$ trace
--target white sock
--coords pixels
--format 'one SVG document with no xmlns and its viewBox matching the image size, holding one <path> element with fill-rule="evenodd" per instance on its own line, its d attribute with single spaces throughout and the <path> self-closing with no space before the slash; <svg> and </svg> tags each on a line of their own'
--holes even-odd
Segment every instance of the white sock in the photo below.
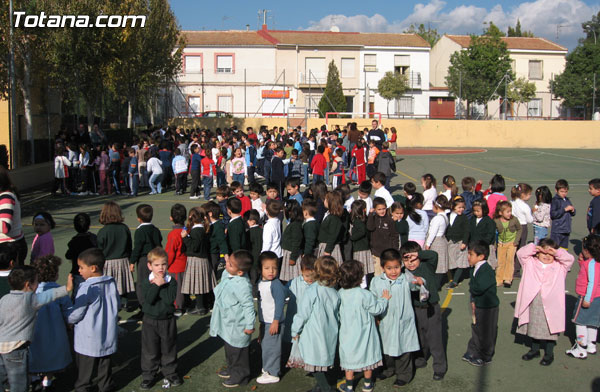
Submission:
<svg viewBox="0 0 600 392">
<path fill-rule="evenodd" d="M 587 342 L 589 346 L 590 344 L 595 346 L 596 342 L 598 329 L 597 328 L 587 327 Z"/>
<path fill-rule="evenodd" d="M 588 329 L 586 326 L 580 325 L 576 325 L 576 336 L 577 344 L 580 346 L 585 347 L 587 346 L 588 338 Z"/>
</svg>

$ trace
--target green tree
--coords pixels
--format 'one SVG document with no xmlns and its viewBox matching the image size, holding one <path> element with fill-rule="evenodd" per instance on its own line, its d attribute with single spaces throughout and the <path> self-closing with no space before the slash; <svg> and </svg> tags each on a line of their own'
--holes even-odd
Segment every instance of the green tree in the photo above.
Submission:
<svg viewBox="0 0 600 392">
<path fill-rule="evenodd" d="M 440 38 L 440 34 L 439 34 L 437 29 L 425 28 L 424 24 L 420 24 L 416 28 L 414 24 L 411 24 L 408 29 L 405 30 L 404 33 L 410 33 L 419 35 L 429 43 L 432 48 Z"/>
<path fill-rule="evenodd" d="M 584 38 L 580 38 L 578 43 L 586 43 L 584 42 L 595 43 L 600 42 L 600 11 L 598 14 L 592 16 L 592 19 L 581 24 L 582 28 L 586 35 Z"/>
<path fill-rule="evenodd" d="M 318 105 L 318 108 L 320 117 L 325 117 L 326 112 L 345 112 L 346 108 L 346 99 L 343 93 L 342 83 L 341 83 L 338 69 L 333 60 L 332 60 L 329 66 L 326 86 L 321 99 Z"/>
<path fill-rule="evenodd" d="M 535 83 L 529 81 L 523 77 L 520 77 L 510 83 L 507 94 L 507 100 L 512 103 L 517 103 L 517 113 L 519 113 L 520 105 L 531 101 L 535 97 L 536 93 L 536 87 Z"/>
<path fill-rule="evenodd" d="M 503 37 L 506 35 L 491 21 L 490 20 L 488 27 L 484 29 L 483 35 L 487 36 L 496 37 Z"/>
<path fill-rule="evenodd" d="M 507 36 L 510 37 L 534 37 L 534 36 L 533 32 L 529 31 L 522 31 L 520 20 L 518 18 L 515 28 L 509 26 L 507 32 Z"/>
<path fill-rule="evenodd" d="M 408 89 L 408 76 L 395 72 L 389 71 L 385 73 L 384 77 L 379 80 L 378 85 L 378 94 L 387 101 L 387 114 L 389 119 L 389 104 L 391 100 L 396 100 L 401 98 Z"/>
</svg>

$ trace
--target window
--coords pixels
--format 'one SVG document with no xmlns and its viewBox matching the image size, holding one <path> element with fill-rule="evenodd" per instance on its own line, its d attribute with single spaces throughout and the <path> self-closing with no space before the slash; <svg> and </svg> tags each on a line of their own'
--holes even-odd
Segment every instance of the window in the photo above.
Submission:
<svg viewBox="0 0 600 392">
<path fill-rule="evenodd" d="M 233 73 L 233 55 L 216 55 L 216 72 L 219 73 Z"/>
<path fill-rule="evenodd" d="M 351 78 L 355 76 L 355 59 L 353 58 L 342 58 L 341 61 L 341 77 L 344 78 Z"/>
<path fill-rule="evenodd" d="M 201 97 L 195 96 L 189 96 L 188 99 L 189 110 L 185 110 L 191 112 L 191 114 L 199 114 L 202 112 L 201 103 Z"/>
<path fill-rule="evenodd" d="M 217 102 L 218 106 L 217 105 L 217 110 L 222 111 L 229 113 L 233 112 L 232 111 L 232 106 L 233 96 L 229 95 L 225 96 L 218 96 Z"/>
<path fill-rule="evenodd" d="M 377 59 L 376 54 L 365 54 L 364 57 L 364 61 L 365 71 L 376 71 L 377 61 Z"/>
<path fill-rule="evenodd" d="M 306 94 L 305 97 L 305 105 L 307 110 L 311 113 L 318 113 L 318 106 L 322 96 L 321 94 Z M 325 115 L 323 112 L 323 116 Z"/>
<path fill-rule="evenodd" d="M 407 74 L 409 73 L 410 61 L 410 56 L 408 55 L 395 55 L 394 58 L 394 71 L 401 74 Z"/>
<path fill-rule="evenodd" d="M 328 70 L 327 69 L 326 59 L 322 57 L 317 58 L 305 58 L 306 74 L 306 83 L 319 83 L 326 84 Z"/>
<path fill-rule="evenodd" d="M 396 101 L 397 103 L 397 109 L 396 111 L 398 115 L 412 115 L 414 112 L 414 102 L 413 97 L 401 97 Z"/>
<path fill-rule="evenodd" d="M 200 73 L 202 70 L 202 56 L 200 55 L 184 55 L 184 70 L 186 74 L 191 73 Z"/>
<path fill-rule="evenodd" d="M 530 80 L 539 80 L 543 79 L 543 75 L 542 62 L 541 60 L 529 60 L 529 72 L 528 76 Z"/>
<path fill-rule="evenodd" d="M 542 99 L 532 99 L 528 104 L 528 117 L 541 117 L 542 115 Z"/>
</svg>

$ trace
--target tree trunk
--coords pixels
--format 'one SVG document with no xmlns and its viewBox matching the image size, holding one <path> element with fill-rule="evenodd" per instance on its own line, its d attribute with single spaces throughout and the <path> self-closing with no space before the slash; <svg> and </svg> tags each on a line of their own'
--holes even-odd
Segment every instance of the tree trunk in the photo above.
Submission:
<svg viewBox="0 0 600 392">
<path fill-rule="evenodd" d="M 388 120 L 390 118 L 389 113 L 389 105 L 390 101 L 388 99 L 387 101 L 387 116 Z"/>
<path fill-rule="evenodd" d="M 133 112 L 132 108 L 132 104 L 131 100 L 128 100 L 128 105 L 127 124 L 127 129 L 128 129 L 132 128 L 132 116 L 133 116 L 132 112 Z"/>
<path fill-rule="evenodd" d="M 154 119 L 154 114 L 153 105 L 151 101 L 148 105 L 149 115 L 150 119 L 150 123 L 155 124 Z"/>
<path fill-rule="evenodd" d="M 24 113 L 26 133 L 27 139 L 30 144 L 30 150 L 29 163 L 35 163 L 35 150 L 32 117 L 31 87 L 31 54 L 27 49 L 24 54 L 23 63 L 23 80 L 21 86 L 24 104 Z"/>
<path fill-rule="evenodd" d="M 86 99 L 87 118 L 88 132 L 91 132 L 94 121 L 94 117 L 93 104 L 89 99 Z"/>
</svg>

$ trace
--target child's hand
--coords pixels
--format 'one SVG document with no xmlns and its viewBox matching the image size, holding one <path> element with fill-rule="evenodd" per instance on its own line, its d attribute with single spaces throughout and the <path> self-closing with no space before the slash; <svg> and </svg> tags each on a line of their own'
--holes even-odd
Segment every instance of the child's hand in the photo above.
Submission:
<svg viewBox="0 0 600 392">
<path fill-rule="evenodd" d="M 583 254 L 584 253 L 580 253 L 578 256 L 578 261 L 581 262 L 585 260 L 585 258 Z"/>
<path fill-rule="evenodd" d="M 279 333 L 279 321 L 277 320 L 273 320 L 270 327 L 269 332 L 271 336 L 276 335 Z"/>
<path fill-rule="evenodd" d="M 165 278 L 165 277 L 161 275 L 158 275 L 154 277 L 154 279 L 150 282 L 160 287 L 166 283 Z"/>
<path fill-rule="evenodd" d="M 584 300 L 582 303 L 582 307 L 585 308 L 589 308 L 590 306 L 590 302 Z"/>
<path fill-rule="evenodd" d="M 254 333 L 254 329 L 244 329 L 244 333 L 248 335 L 252 335 Z"/>
<path fill-rule="evenodd" d="M 466 244 L 462 243 L 460 247 L 461 251 L 466 249 L 467 245 L 466 247 Z"/>
<path fill-rule="evenodd" d="M 296 261 L 291 259 L 289 260 L 289 264 L 290 266 L 294 266 L 296 265 Z"/>
<path fill-rule="evenodd" d="M 382 293 L 381 297 L 387 299 L 388 301 L 391 297 L 391 296 L 388 290 L 383 290 Z"/>
<path fill-rule="evenodd" d="M 403 261 L 409 261 L 411 262 L 417 259 L 418 257 L 418 252 L 412 252 L 404 254 L 403 259 Z"/>
<path fill-rule="evenodd" d="M 424 248 L 424 250 L 430 250 L 430 246 L 429 245 L 425 245 Z"/>
<path fill-rule="evenodd" d="M 69 273 L 66 286 L 66 290 L 69 292 L 73 290 L 73 275 Z"/>
<path fill-rule="evenodd" d="M 423 279 L 420 277 L 415 277 L 415 281 L 414 279 L 413 284 L 421 286 L 425 285 L 424 284 Z"/>
<path fill-rule="evenodd" d="M 132 273 L 134 272 L 135 264 L 130 264 L 129 267 L 130 272 Z"/>
<path fill-rule="evenodd" d="M 298 340 L 299 336 L 300 335 L 297 335 L 292 338 L 294 340 Z"/>
<path fill-rule="evenodd" d="M 574 211 L 574 207 L 572 205 L 568 205 L 570 206 L 565 207 L 565 212 L 569 212 Z"/>
<path fill-rule="evenodd" d="M 182 229 L 181 233 L 181 237 L 183 238 L 187 236 L 188 234 L 187 230 L 183 229 Z"/>
</svg>

